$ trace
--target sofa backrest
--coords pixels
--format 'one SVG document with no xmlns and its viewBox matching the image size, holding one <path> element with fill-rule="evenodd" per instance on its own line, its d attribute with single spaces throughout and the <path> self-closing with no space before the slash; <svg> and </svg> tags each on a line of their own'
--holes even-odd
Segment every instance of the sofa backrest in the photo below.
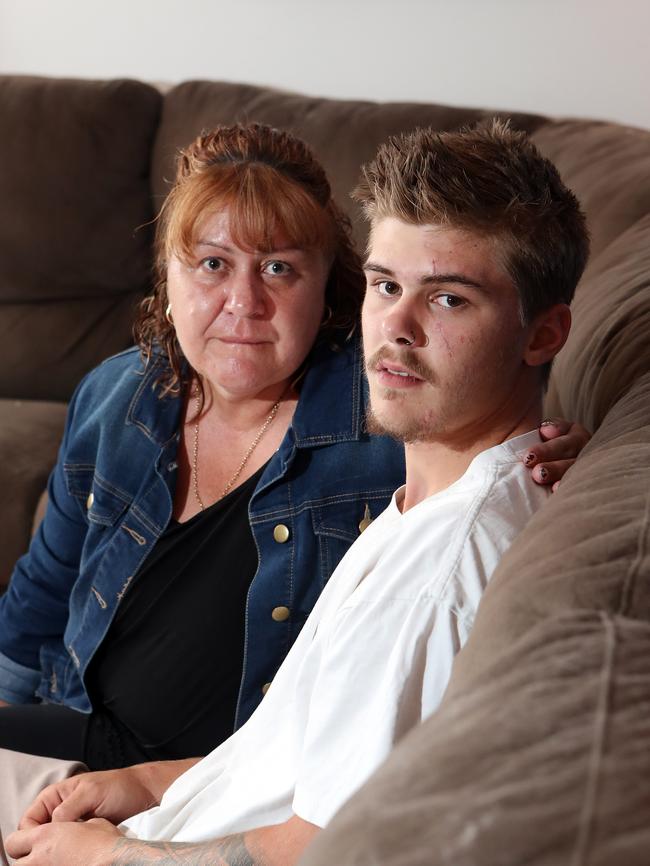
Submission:
<svg viewBox="0 0 650 866">
<path fill-rule="evenodd" d="M 592 239 L 592 257 L 574 302 L 574 328 L 568 345 L 557 360 L 549 388 L 548 411 L 578 419 L 594 430 L 619 397 L 650 367 L 649 306 L 642 290 L 648 279 L 650 251 L 646 233 L 650 212 L 650 132 L 605 122 L 574 120 L 556 120 L 538 115 L 502 112 L 515 126 L 529 132 L 534 142 L 558 167 L 566 183 L 576 192 L 586 211 Z M 202 130 L 233 122 L 260 121 L 291 130 L 307 140 L 327 169 L 337 201 L 351 215 L 357 245 L 364 246 L 366 227 L 349 195 L 357 180 L 361 164 L 374 156 L 377 146 L 392 134 L 422 126 L 451 130 L 499 114 L 493 111 L 414 103 L 383 103 L 313 98 L 256 86 L 192 80 L 172 88 L 166 93 L 152 159 L 152 191 L 155 209 L 161 205 L 174 175 L 174 161 L 177 151 Z"/>
<path fill-rule="evenodd" d="M 581 419 L 591 430 L 596 429 L 619 398 L 650 369 L 650 307 L 648 295 L 650 276 L 650 131 L 628 128 L 615 124 L 581 121 L 547 123 L 531 136 L 544 154 L 554 161 L 566 182 L 576 193 L 585 209 L 592 238 L 591 258 L 573 303 L 574 322 L 569 340 L 555 364 L 547 402 L 550 411 Z"/>
<path fill-rule="evenodd" d="M 366 238 L 366 227 L 349 195 L 358 180 L 360 166 L 374 156 L 378 146 L 391 135 L 419 127 L 431 126 L 437 129 L 454 129 L 500 114 L 488 109 L 459 108 L 433 104 L 409 103 L 383 103 L 308 97 L 257 86 L 204 81 L 189 81 L 172 88 L 166 94 L 152 162 L 152 188 L 156 206 L 162 203 L 174 174 L 174 160 L 178 148 L 188 144 L 201 131 L 223 124 L 242 122 L 261 122 L 292 131 L 306 141 L 327 170 L 337 202 L 352 217 L 354 235 L 361 249 Z M 511 118 L 514 125 L 529 132 L 539 129 L 547 121 L 540 115 L 502 112 L 500 116 Z"/>
<path fill-rule="evenodd" d="M 0 398 L 67 400 L 81 375 L 105 357 L 130 345 L 134 305 L 150 285 L 150 254 L 152 207 L 149 189 L 150 156 L 163 96 L 155 88 L 132 80 L 99 82 L 15 76 L 0 76 L 0 112 L 3 134 L 0 138 L 0 334 Z"/>
<path fill-rule="evenodd" d="M 315 98 L 248 85 L 201 81 L 186 82 L 163 91 L 147 84 L 129 80 L 100 82 L 0 75 L 0 115 L 7 133 L 0 141 L 0 187 L 4 204 L 0 227 L 0 325 L 6 337 L 0 349 L 0 397 L 66 400 L 80 377 L 99 360 L 129 344 L 135 304 L 151 288 L 151 222 L 170 186 L 177 152 L 202 130 L 219 124 L 255 120 L 291 129 L 309 141 L 328 171 L 337 200 L 352 217 L 355 238 L 362 247 L 367 229 L 349 195 L 362 163 L 372 157 L 378 144 L 392 134 L 420 126 L 451 130 L 496 114 L 492 111 L 414 103 L 383 103 Z M 501 112 L 530 134 L 543 152 L 553 160 L 585 206 L 593 239 L 592 261 L 575 301 L 576 322 L 571 340 L 558 361 L 549 391 L 549 408 L 596 426 L 621 390 L 647 368 L 636 345 L 646 326 L 633 301 L 648 269 L 629 249 L 637 250 L 644 219 L 650 212 L 650 151 L 647 132 L 605 123 L 545 118 L 539 115 Z M 638 321 L 637 335 L 603 372 L 602 352 L 613 353 L 602 341 L 625 315 Z M 608 296 L 612 271 L 626 261 L 627 303 L 610 306 L 615 323 L 594 312 Z"/>
</svg>

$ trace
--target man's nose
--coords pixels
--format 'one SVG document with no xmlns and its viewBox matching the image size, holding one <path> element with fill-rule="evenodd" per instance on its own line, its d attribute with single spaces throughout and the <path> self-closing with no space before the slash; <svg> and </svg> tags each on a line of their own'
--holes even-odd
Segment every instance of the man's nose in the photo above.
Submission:
<svg viewBox="0 0 650 866">
<path fill-rule="evenodd" d="M 414 347 L 425 347 L 428 343 L 428 338 L 416 310 L 413 302 L 402 298 L 387 311 L 382 322 L 382 331 L 387 340 L 393 344 Z"/>
<path fill-rule="evenodd" d="M 227 311 L 235 315 L 246 317 L 252 317 L 262 315 L 265 309 L 264 298 L 264 289 L 262 281 L 258 274 L 247 271 L 233 274 L 225 289 L 227 297 L 224 306 Z"/>
</svg>

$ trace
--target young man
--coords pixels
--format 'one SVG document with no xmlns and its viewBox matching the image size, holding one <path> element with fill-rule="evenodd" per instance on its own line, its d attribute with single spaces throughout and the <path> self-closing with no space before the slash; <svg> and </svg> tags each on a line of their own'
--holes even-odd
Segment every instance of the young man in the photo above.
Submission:
<svg viewBox="0 0 650 866">
<path fill-rule="evenodd" d="M 77 776 L 45 789 L 28 810 L 18 831 L 6 839 L 7 851 L 30 866 L 163 863 L 287 866 L 296 862 L 309 841 L 387 755 L 397 740 L 436 708 L 445 689 L 453 658 L 468 636 L 481 594 L 498 560 L 548 494 L 531 480 L 520 459 L 536 442 L 547 367 L 566 339 L 570 324 L 569 304 L 587 257 L 588 243 L 584 220 L 576 200 L 524 135 L 496 122 L 484 129 L 442 134 L 424 130 L 388 142 L 365 170 L 356 194 L 371 222 L 363 328 L 372 410 L 369 425 L 405 442 L 407 478 L 388 509 L 361 536 L 338 567 L 259 709 L 242 729 L 202 761 L 143 765 L 122 771 Z M 109 820 L 76 822 L 92 816 Z"/>
</svg>

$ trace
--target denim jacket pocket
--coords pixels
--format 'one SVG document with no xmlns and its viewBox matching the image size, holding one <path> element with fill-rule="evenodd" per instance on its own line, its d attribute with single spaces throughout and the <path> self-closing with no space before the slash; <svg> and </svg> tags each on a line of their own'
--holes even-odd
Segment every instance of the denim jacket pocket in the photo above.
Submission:
<svg viewBox="0 0 650 866">
<path fill-rule="evenodd" d="M 131 497 L 126 493 L 113 485 L 97 473 L 94 466 L 74 465 L 67 464 L 64 468 L 69 493 L 77 499 L 84 510 L 89 523 L 104 526 L 113 526 L 131 504 Z"/>
<path fill-rule="evenodd" d="M 312 509 L 313 530 L 318 542 L 322 585 L 325 584 L 344 555 L 361 533 L 364 517 L 369 514 L 371 518 L 377 516 L 383 508 L 383 500 L 380 506 L 372 499 L 365 500 L 355 495 L 348 498 L 342 497 L 333 502 L 318 505 Z"/>
</svg>

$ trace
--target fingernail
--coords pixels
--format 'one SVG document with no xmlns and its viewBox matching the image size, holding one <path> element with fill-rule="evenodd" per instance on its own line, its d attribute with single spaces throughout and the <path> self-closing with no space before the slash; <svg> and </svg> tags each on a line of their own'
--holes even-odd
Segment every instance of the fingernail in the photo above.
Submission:
<svg viewBox="0 0 650 866">
<path fill-rule="evenodd" d="M 552 426 L 556 423 L 551 419 L 545 419 L 541 421 L 540 427 L 548 426 Z"/>
<path fill-rule="evenodd" d="M 530 452 L 525 456 L 524 461 L 525 465 L 529 466 L 532 462 L 533 463 L 536 458 L 535 454 L 531 452 Z"/>
<path fill-rule="evenodd" d="M 546 481 L 548 477 L 549 474 L 547 469 L 546 468 L 542 466 L 539 470 L 539 476 L 541 480 L 542 481 Z"/>
</svg>

